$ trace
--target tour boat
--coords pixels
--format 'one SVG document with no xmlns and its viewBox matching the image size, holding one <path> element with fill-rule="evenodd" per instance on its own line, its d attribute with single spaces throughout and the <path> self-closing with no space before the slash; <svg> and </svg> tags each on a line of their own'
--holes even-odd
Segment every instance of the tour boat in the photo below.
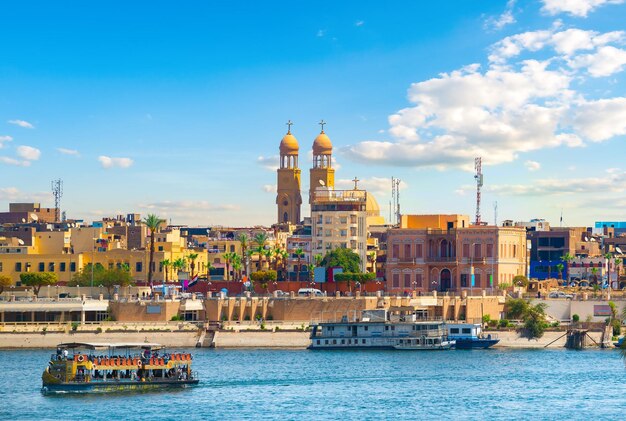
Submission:
<svg viewBox="0 0 626 421">
<path fill-rule="evenodd" d="M 313 350 L 330 349 L 383 349 L 406 350 L 443 350 L 452 348 L 455 344 L 453 340 L 448 340 L 445 324 L 440 321 L 422 321 L 423 315 L 418 314 L 411 308 L 400 308 L 402 309 L 378 310 L 365 310 L 361 313 L 361 317 L 350 321 L 346 315 L 338 322 L 323 322 L 312 326 L 311 343 L 308 348 Z"/>
<path fill-rule="evenodd" d="M 74 393 L 149 390 L 176 387 L 186 387 L 198 384 L 197 374 L 192 369 L 193 355 L 186 353 L 168 353 L 161 345 L 153 343 L 63 343 L 58 345 L 56 354 L 52 355 L 49 363 L 42 375 L 43 384 L 42 393 Z"/>
<path fill-rule="evenodd" d="M 447 324 L 448 334 L 448 338 L 456 341 L 455 349 L 484 349 L 493 346 L 499 342 L 499 340 L 495 334 L 483 334 L 481 325 L 479 324 L 457 323 L 459 324 Z"/>
</svg>

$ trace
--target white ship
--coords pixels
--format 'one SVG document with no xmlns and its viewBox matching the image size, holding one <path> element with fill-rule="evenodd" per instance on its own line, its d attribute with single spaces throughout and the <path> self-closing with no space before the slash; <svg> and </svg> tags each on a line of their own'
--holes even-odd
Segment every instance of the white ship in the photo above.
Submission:
<svg viewBox="0 0 626 421">
<path fill-rule="evenodd" d="M 323 322 L 312 326 L 311 343 L 308 348 L 313 350 L 324 349 L 386 349 L 409 350 L 443 350 L 453 348 L 456 341 L 448 340 L 448 329 L 443 321 L 431 321 L 423 320 L 420 314 L 411 309 L 400 308 L 387 310 L 382 309 L 362 311 L 361 317 L 350 321 L 345 315 L 340 322 Z"/>
</svg>

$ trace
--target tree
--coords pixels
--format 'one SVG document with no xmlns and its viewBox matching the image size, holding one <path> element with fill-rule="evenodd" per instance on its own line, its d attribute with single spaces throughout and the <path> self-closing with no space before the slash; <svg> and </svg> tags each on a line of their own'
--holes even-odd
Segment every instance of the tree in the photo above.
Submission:
<svg viewBox="0 0 626 421">
<path fill-rule="evenodd" d="M 165 259 L 161 261 L 161 265 L 162 267 L 165 272 L 165 282 L 168 282 L 169 280 L 169 275 L 170 267 L 172 266 L 172 262 L 168 259 Z"/>
<path fill-rule="evenodd" d="M 351 292 L 351 282 L 357 283 L 357 281 L 360 285 L 364 285 L 367 282 L 375 279 L 375 274 L 370 272 L 371 273 L 357 273 L 345 272 L 334 275 L 334 279 L 338 282 L 346 282 L 349 289 Z"/>
<path fill-rule="evenodd" d="M 529 305 L 526 311 L 523 315 L 524 325 L 527 335 L 529 339 L 537 338 L 541 338 L 543 336 L 546 326 L 547 326 L 545 314 L 545 310 L 547 306 L 545 303 L 541 303 L 534 305 Z"/>
<path fill-rule="evenodd" d="M 336 267 L 341 267 L 346 272 L 356 273 L 360 271 L 360 256 L 350 249 L 344 248 L 337 248 L 327 253 L 321 263 L 325 268 Z"/>
<path fill-rule="evenodd" d="M 311 264 L 307 265 L 307 266 L 309 274 L 309 278 L 312 283 L 315 283 L 315 279 L 314 275 L 315 265 Z"/>
<path fill-rule="evenodd" d="M 523 275 L 517 275 L 512 279 L 513 285 L 525 288 L 527 287 L 529 282 L 527 277 Z"/>
<path fill-rule="evenodd" d="M 161 224 L 165 222 L 165 221 L 154 214 L 149 214 L 143 221 L 146 225 L 150 233 L 149 265 L 148 268 L 148 283 L 151 287 L 153 284 L 153 268 L 154 262 L 155 240 L 155 234 L 158 230 Z"/>
<path fill-rule="evenodd" d="M 84 287 L 92 285 L 91 279 L 93 275 L 94 286 L 101 275 L 99 274 L 105 270 L 103 265 L 99 263 L 96 263 L 92 270 L 92 264 L 90 263 L 83 267 L 80 271 L 74 274 L 68 285 L 73 287 L 78 286 L 84 286 Z"/>
<path fill-rule="evenodd" d="M 508 299 L 505 304 L 506 312 L 508 319 L 522 319 L 523 315 L 527 312 L 528 306 L 529 305 L 527 301 L 523 299 Z"/>
<path fill-rule="evenodd" d="M 296 256 L 297 260 L 297 267 L 298 269 L 296 273 L 296 282 L 300 282 L 300 274 L 302 270 L 302 266 L 301 262 L 302 256 L 303 258 L 305 254 L 303 249 L 302 248 L 298 248 L 293 252 Z"/>
<path fill-rule="evenodd" d="M 178 278 L 178 272 L 183 271 L 186 266 L 187 262 L 186 258 L 185 257 L 182 257 L 175 259 L 172 264 L 172 266 L 175 271 L 177 275 L 177 280 Z"/>
<path fill-rule="evenodd" d="M 43 286 L 56 284 L 58 282 L 58 278 L 56 274 L 52 272 L 44 272 L 36 273 L 29 272 L 25 273 L 21 273 L 20 278 L 22 285 L 29 286 L 33 287 L 34 294 L 38 297 L 40 289 Z"/>
<path fill-rule="evenodd" d="M 256 247 L 251 255 L 255 253 L 258 254 L 258 270 L 262 269 L 264 250 L 265 252 L 265 247 L 268 241 L 268 235 L 264 232 L 258 232 L 253 238 L 253 242 Z"/>
<path fill-rule="evenodd" d="M 195 270 L 196 264 L 195 266 L 195 261 L 198 257 L 199 256 L 198 253 L 197 253 L 193 252 L 195 253 L 190 253 L 187 257 L 190 263 L 191 272 L 191 276 L 192 280 L 194 278 Z"/>
<path fill-rule="evenodd" d="M 592 277 L 594 281 L 594 284 L 597 284 L 598 282 L 598 278 L 597 274 L 598 272 L 598 268 L 594 267 L 592 268 L 591 269 Z"/>
<path fill-rule="evenodd" d="M 573 260 L 575 260 L 575 256 L 574 256 L 569 253 L 567 253 L 562 256 L 561 260 L 567 264 L 567 271 L 568 273 L 566 277 L 568 281 L 569 281 L 571 277 L 570 274 L 570 266 Z"/>
<path fill-rule="evenodd" d="M 249 238 L 247 234 L 245 233 L 240 233 L 237 238 L 240 243 L 241 247 L 241 256 L 243 264 L 246 270 L 248 272 L 247 261 L 248 256 L 247 253 L 249 245 Z"/>
<path fill-rule="evenodd" d="M 375 251 L 373 251 L 368 254 L 369 261 L 370 260 L 372 263 L 372 272 L 376 274 L 377 272 L 376 268 L 377 260 L 377 255 Z"/>
<path fill-rule="evenodd" d="M 564 265 L 561 263 L 557 264 L 556 267 L 559 275 L 559 279 L 563 279 L 562 277 L 562 273 L 564 269 Z"/>
<path fill-rule="evenodd" d="M 229 281 L 230 275 L 230 269 L 231 263 L 233 263 L 236 258 L 237 254 L 233 252 L 228 252 L 223 254 L 224 261 L 226 266 L 226 274 L 225 272 L 226 277 L 226 281 Z"/>
<path fill-rule="evenodd" d="M 270 282 L 276 281 L 277 277 L 276 271 L 270 270 L 266 270 L 268 271 L 262 270 L 264 271 L 258 271 L 251 274 L 250 277 L 253 282 L 259 282 L 262 288 L 267 292 L 268 286 Z"/>
<path fill-rule="evenodd" d="M 128 286 L 133 285 L 133 280 L 130 273 L 130 269 L 128 265 L 125 264 L 118 267 L 111 269 L 107 269 L 99 273 L 98 280 L 99 285 L 101 285 L 106 288 L 109 297 L 111 296 L 112 291 L 115 286 L 118 286 L 122 288 Z"/>
<path fill-rule="evenodd" d="M 235 254 L 235 259 L 234 259 L 232 264 L 233 270 L 233 272 L 238 274 L 238 279 L 242 278 L 241 277 L 241 270 L 242 266 L 241 257 L 237 254 Z"/>
<path fill-rule="evenodd" d="M 4 289 L 9 287 L 12 285 L 12 281 L 10 277 L 6 275 L 0 275 L 0 296 L 4 291 Z"/>
</svg>

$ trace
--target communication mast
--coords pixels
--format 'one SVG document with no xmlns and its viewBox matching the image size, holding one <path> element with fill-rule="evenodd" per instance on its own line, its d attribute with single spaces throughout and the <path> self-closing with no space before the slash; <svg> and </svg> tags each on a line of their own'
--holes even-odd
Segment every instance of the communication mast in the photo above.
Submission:
<svg viewBox="0 0 626 421">
<path fill-rule="evenodd" d="M 55 207 L 55 222 L 61 222 L 60 216 L 61 198 L 63 194 L 63 184 L 62 179 L 52 180 L 51 184 L 52 192 L 54 197 Z"/>
<path fill-rule="evenodd" d="M 494 203 L 494 225 L 497 226 L 498 226 L 498 203 L 496 200 Z"/>
<path fill-rule="evenodd" d="M 400 207 L 400 191 L 399 187 L 401 180 L 393 177 L 391 178 L 392 190 L 392 201 L 393 203 L 392 207 L 393 213 L 395 217 L 395 225 L 399 225 L 401 220 Z M 391 224 L 393 222 L 390 220 Z"/>
<path fill-rule="evenodd" d="M 478 156 L 475 160 L 475 170 L 476 172 L 474 177 L 476 180 L 477 185 L 476 204 L 476 216 L 475 225 L 480 225 L 481 223 L 480 202 L 481 204 L 481 189 L 483 185 L 482 162 L 482 158 Z"/>
</svg>

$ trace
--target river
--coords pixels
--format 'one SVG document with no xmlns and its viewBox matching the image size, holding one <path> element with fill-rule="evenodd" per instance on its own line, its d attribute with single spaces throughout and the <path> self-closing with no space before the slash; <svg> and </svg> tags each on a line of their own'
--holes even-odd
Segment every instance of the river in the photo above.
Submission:
<svg viewBox="0 0 626 421">
<path fill-rule="evenodd" d="M 200 385 L 192 389 L 142 393 L 44 396 L 40 392 L 42 372 L 50 355 L 50 350 L 0 351 L 0 419 L 23 420 L 58 420 L 83 419 L 98 420 L 253 419 L 312 420 L 325 419 L 487 419 L 623 419 L 626 406 L 626 370 L 617 350 L 502 350 L 407 352 L 393 351 L 338 351 L 193 349 L 194 367 L 202 377 Z"/>
</svg>

